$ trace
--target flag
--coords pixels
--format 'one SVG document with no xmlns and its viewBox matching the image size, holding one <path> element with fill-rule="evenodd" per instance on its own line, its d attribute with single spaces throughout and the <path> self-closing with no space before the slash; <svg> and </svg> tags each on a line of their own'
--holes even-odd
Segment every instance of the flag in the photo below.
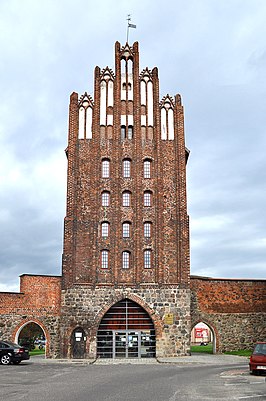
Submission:
<svg viewBox="0 0 266 401">
<path fill-rule="evenodd" d="M 128 23 L 128 27 L 132 28 L 136 28 L 136 25 L 134 24 Z"/>
</svg>

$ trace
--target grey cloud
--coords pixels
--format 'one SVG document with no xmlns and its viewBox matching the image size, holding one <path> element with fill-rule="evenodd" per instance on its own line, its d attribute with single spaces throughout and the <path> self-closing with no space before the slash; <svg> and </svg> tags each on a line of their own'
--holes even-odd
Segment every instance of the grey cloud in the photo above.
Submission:
<svg viewBox="0 0 266 401">
<path fill-rule="evenodd" d="M 0 165 L 2 176 L 0 182 L 0 233 L 2 241 L 0 253 L 1 288 L 15 288 L 20 273 L 60 274 L 63 220 L 65 211 L 66 165 L 64 150 L 67 144 L 68 105 L 70 92 L 76 91 L 81 94 L 87 91 L 93 96 L 93 74 L 95 65 L 114 67 L 114 41 L 119 40 L 123 45 L 126 38 L 126 17 L 130 8 L 138 29 L 130 31 L 130 43 L 138 39 L 140 50 L 140 68 L 159 66 L 160 95 L 181 93 L 185 110 L 186 143 L 191 152 L 188 164 L 188 201 L 191 224 L 191 269 L 193 274 L 210 275 L 218 277 L 265 277 L 265 256 L 264 245 L 266 220 L 265 165 L 266 117 L 265 102 L 266 88 L 264 68 L 265 60 L 265 2 L 258 0 L 248 2 L 233 0 L 227 3 L 209 0 L 187 2 L 172 0 L 164 8 L 151 1 L 117 1 L 115 8 L 108 0 L 95 4 L 93 8 L 85 0 L 58 2 L 18 1 L 6 2 L 0 4 L 1 26 L 0 40 L 1 48 L 0 77 L 0 143 L 2 154 Z"/>
</svg>

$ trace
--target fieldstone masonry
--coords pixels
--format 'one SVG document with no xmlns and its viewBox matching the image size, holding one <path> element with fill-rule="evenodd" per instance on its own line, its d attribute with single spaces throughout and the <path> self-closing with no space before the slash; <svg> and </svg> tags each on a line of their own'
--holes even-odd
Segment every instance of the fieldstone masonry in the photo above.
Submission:
<svg viewBox="0 0 266 401">
<path fill-rule="evenodd" d="M 139 289 L 135 288 L 108 288 L 100 287 L 92 289 L 86 287 L 80 286 L 62 292 L 62 314 L 64 318 L 61 328 L 62 332 L 67 333 L 64 339 L 62 353 L 65 356 L 69 356 L 69 341 L 70 335 L 75 327 L 83 327 L 88 338 L 87 345 L 87 358 L 96 358 L 96 342 L 97 328 L 103 316 L 111 306 L 120 300 L 127 298 L 136 302 L 144 308 L 149 314 L 153 321 L 156 332 L 156 355 L 162 357 L 187 355 L 190 351 L 190 291 L 173 287 L 161 288 L 155 287 L 143 288 Z M 164 316 L 168 313 L 173 313 L 174 317 L 174 322 L 170 325 L 164 324 Z"/>
<path fill-rule="evenodd" d="M 189 352 L 190 329 L 202 320 L 212 329 L 216 343 L 215 352 L 221 352 L 245 348 L 251 349 L 255 341 L 264 341 L 266 334 L 266 280 L 233 280 L 191 276 L 191 291 L 171 287 L 164 291 L 157 287 L 151 288 L 108 288 L 100 287 L 93 289 L 84 286 L 61 291 L 61 277 L 24 275 L 20 278 L 23 283 L 23 292 L 17 293 L 0 293 L 1 314 L 0 319 L 0 338 L 16 340 L 22 327 L 29 322 L 33 321 L 43 328 L 47 341 L 46 356 L 54 358 L 65 357 L 71 358 L 71 333 L 75 327 L 84 327 L 88 340 L 86 346 L 86 358 L 95 358 L 96 352 L 96 337 L 97 329 L 100 319 L 111 306 L 120 299 L 128 298 L 140 304 L 150 315 L 156 328 L 157 356 L 178 355 L 183 355 Z M 164 314 L 170 312 L 174 313 L 174 325 L 164 324 Z M 61 321 L 59 311 L 62 296 L 62 308 L 65 318 Z M 35 281 L 38 288 L 42 289 L 42 298 L 35 290 Z M 190 308 L 186 308 L 188 298 L 190 302 Z M 39 299 L 47 300 L 42 303 L 38 303 Z"/>
</svg>

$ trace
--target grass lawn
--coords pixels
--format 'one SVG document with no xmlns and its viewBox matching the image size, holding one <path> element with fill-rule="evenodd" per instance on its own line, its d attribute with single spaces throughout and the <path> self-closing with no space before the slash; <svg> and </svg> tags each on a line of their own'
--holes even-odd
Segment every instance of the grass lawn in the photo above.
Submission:
<svg viewBox="0 0 266 401">
<path fill-rule="evenodd" d="M 191 346 L 191 352 L 202 353 L 207 353 L 212 354 L 213 352 L 213 347 L 211 343 L 205 346 L 195 345 Z"/>
<path fill-rule="evenodd" d="M 252 351 L 250 350 L 236 350 L 232 351 L 228 351 L 223 353 L 225 354 L 232 355 L 245 356 L 249 357 L 252 353 Z"/>
<path fill-rule="evenodd" d="M 209 344 L 206 346 L 195 345 L 191 346 L 191 352 L 194 353 L 207 353 L 211 354 L 213 353 L 212 348 L 212 344 Z M 230 351 L 224 352 L 224 354 L 231 355 L 245 356 L 248 357 L 252 354 L 252 351 L 250 350 L 233 350 L 235 351 Z"/>
<path fill-rule="evenodd" d="M 41 350 L 37 348 L 35 349 L 30 351 L 29 354 L 30 356 L 41 355 L 45 354 L 45 349 L 41 349 Z"/>
</svg>

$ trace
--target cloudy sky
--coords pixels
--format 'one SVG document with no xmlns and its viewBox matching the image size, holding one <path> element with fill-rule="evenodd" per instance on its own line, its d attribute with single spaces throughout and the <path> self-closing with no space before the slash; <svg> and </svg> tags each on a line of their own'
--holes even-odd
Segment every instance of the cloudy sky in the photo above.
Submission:
<svg viewBox="0 0 266 401">
<path fill-rule="evenodd" d="M 191 151 L 188 167 L 188 201 L 191 224 L 191 273 L 197 275 L 234 278 L 265 278 L 266 267 L 266 154 L 266 0 L 170 0 L 164 3 L 154 0 L 122 0 L 97 2 L 90 0 L 0 0 L 0 145 L 1 149 L 0 168 L 0 291 L 19 291 L 19 274 L 61 274 L 61 261 L 66 185 L 66 159 L 64 151 L 67 145 L 68 113 L 69 95 L 74 91 L 82 94 L 86 91 L 93 94 L 93 74 L 95 65 L 114 67 L 114 44 L 117 40 L 124 45 L 126 38 L 127 14 L 132 13 L 132 21 L 138 29 L 131 29 L 129 42 L 139 41 L 141 68 L 158 66 L 159 70 L 161 98 L 168 93 L 182 95 L 185 112 L 186 144 Z"/>
</svg>

